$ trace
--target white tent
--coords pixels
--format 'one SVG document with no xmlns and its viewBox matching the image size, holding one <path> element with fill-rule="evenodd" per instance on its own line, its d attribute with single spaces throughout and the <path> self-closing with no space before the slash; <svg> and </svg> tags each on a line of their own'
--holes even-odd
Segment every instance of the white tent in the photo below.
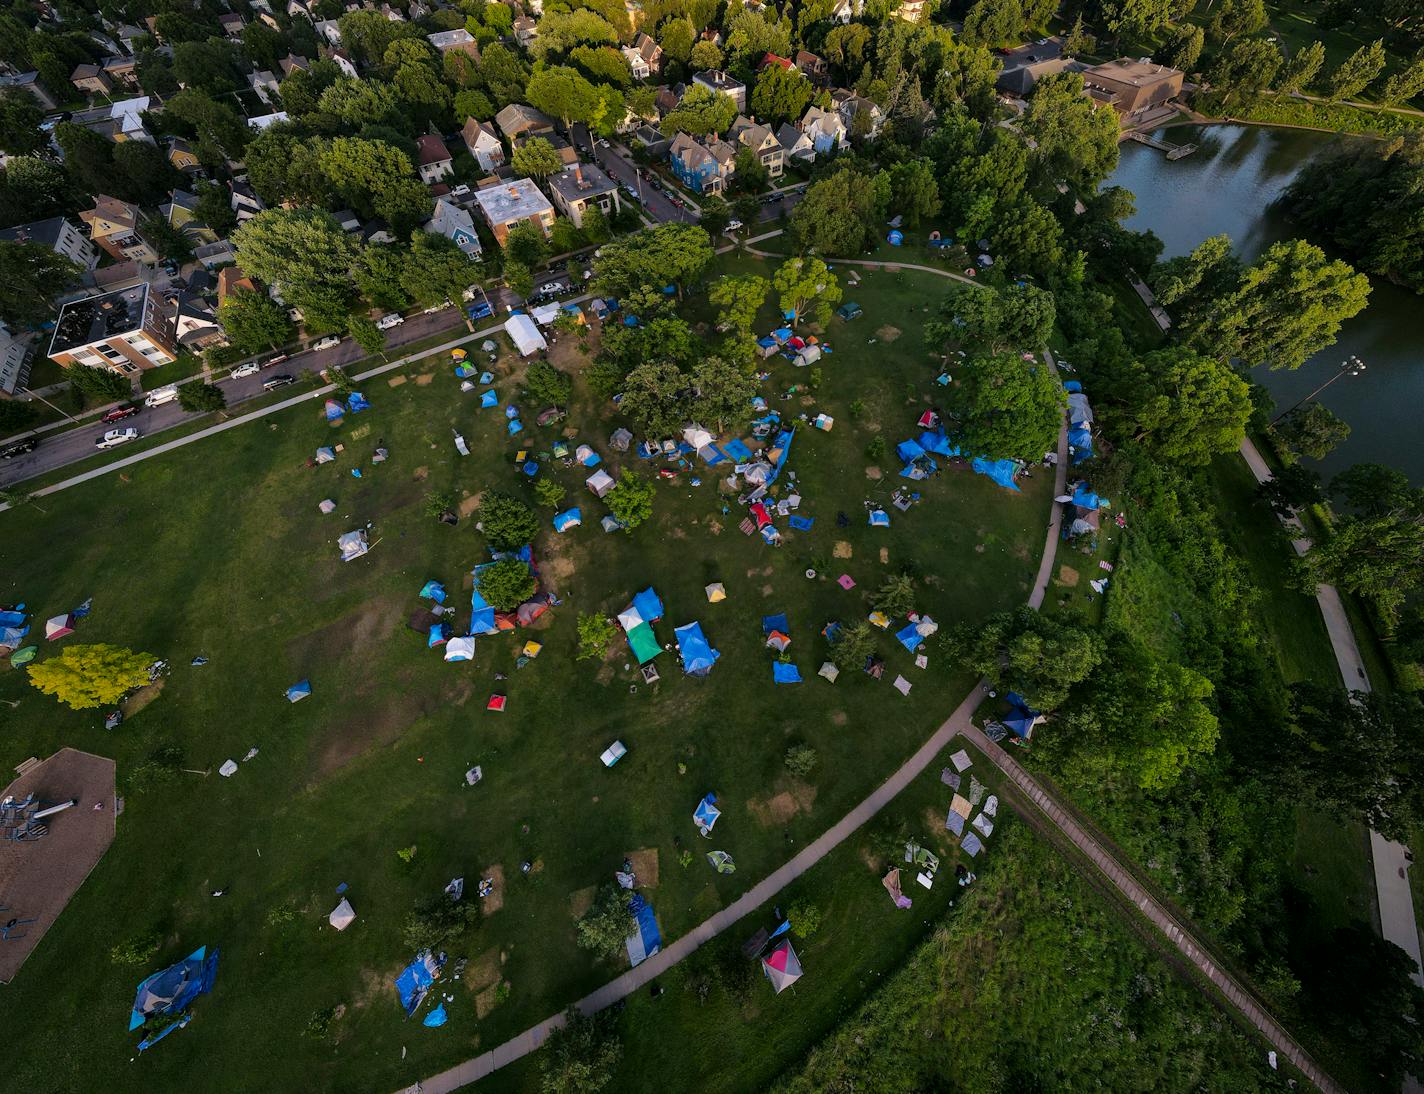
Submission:
<svg viewBox="0 0 1424 1094">
<path fill-rule="evenodd" d="M 693 448 L 699 450 L 713 443 L 715 438 L 707 431 L 699 426 L 693 425 L 685 429 L 683 435 L 684 440 Z"/>
<path fill-rule="evenodd" d="M 612 476 L 605 470 L 601 468 L 586 480 L 586 485 L 599 498 L 604 497 L 616 484 Z"/>
<path fill-rule="evenodd" d="M 459 662 L 471 660 L 475 650 L 475 640 L 473 636 L 457 636 L 448 640 L 445 645 L 444 660 L 448 662 Z"/>
<path fill-rule="evenodd" d="M 219 774 L 224 777 L 230 777 L 237 772 L 238 766 L 236 762 L 231 759 L 227 759 L 219 768 Z"/>
<path fill-rule="evenodd" d="M 619 613 L 617 617 L 620 626 L 627 632 L 632 630 L 644 622 L 640 614 L 635 607 L 630 605 Z"/>
<path fill-rule="evenodd" d="M 329 922 L 337 931 L 344 931 L 356 918 L 354 910 L 347 899 L 343 898 L 342 902 L 329 914 Z"/>
<path fill-rule="evenodd" d="M 806 366 L 819 360 L 822 355 L 822 351 L 818 345 L 806 345 L 797 355 L 794 362 L 797 366 Z"/>
<path fill-rule="evenodd" d="M 547 326 L 553 323 L 559 314 L 560 306 L 556 303 L 550 303 L 533 309 L 532 316 L 535 323 L 540 326 Z"/>
<path fill-rule="evenodd" d="M 514 342 L 521 356 L 528 356 L 533 353 L 547 348 L 547 343 L 531 319 L 525 314 L 514 314 L 505 322 L 505 330 Z"/>
</svg>

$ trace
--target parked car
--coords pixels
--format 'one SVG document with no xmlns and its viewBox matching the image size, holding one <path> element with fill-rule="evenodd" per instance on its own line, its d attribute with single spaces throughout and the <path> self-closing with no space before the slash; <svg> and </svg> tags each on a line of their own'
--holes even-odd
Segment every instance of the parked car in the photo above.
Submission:
<svg viewBox="0 0 1424 1094">
<path fill-rule="evenodd" d="M 269 392 L 295 383 L 295 377 L 289 374 L 279 374 L 269 379 L 263 383 L 263 390 Z"/>
<path fill-rule="evenodd" d="M 237 379 L 246 377 L 258 374 L 261 369 L 261 365 L 256 362 L 249 362 L 234 368 L 230 374 L 230 378 Z"/>
<path fill-rule="evenodd" d="M 380 318 L 376 323 L 378 330 L 389 330 L 404 323 L 404 317 L 396 313 L 391 313 Z"/>
<path fill-rule="evenodd" d="M 136 429 L 130 428 L 107 431 L 95 441 L 96 449 L 109 449 L 139 439 L 141 433 Z"/>
<path fill-rule="evenodd" d="M 726 227 L 726 231 L 735 231 L 740 230 L 743 226 L 742 222 L 739 219 L 733 218 L 728 223 Z"/>
<path fill-rule="evenodd" d="M 114 408 L 101 417 L 101 424 L 111 424 L 125 419 L 139 413 L 139 407 L 131 405 L 127 405 Z"/>
<path fill-rule="evenodd" d="M 152 408 L 177 400 L 179 396 L 178 385 L 174 383 L 156 389 L 148 393 L 145 399 L 145 406 Z"/>
<path fill-rule="evenodd" d="M 21 440 L 0 449 L 0 459 L 9 460 L 28 454 L 36 448 L 39 442 L 39 438 L 32 437 Z"/>
<path fill-rule="evenodd" d="M 314 351 L 319 351 L 334 347 L 339 345 L 340 339 L 334 335 L 329 335 L 313 343 L 310 349 Z"/>
<path fill-rule="evenodd" d="M 287 360 L 289 355 L 285 354 L 279 354 L 261 363 L 260 368 L 265 369 L 272 367 Z"/>
</svg>

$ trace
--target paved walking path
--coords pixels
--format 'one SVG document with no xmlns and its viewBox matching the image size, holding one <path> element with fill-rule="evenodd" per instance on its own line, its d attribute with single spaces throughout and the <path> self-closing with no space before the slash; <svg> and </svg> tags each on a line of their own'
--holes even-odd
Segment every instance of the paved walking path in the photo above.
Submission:
<svg viewBox="0 0 1424 1094">
<path fill-rule="evenodd" d="M 1411 865 L 1410 852 L 1404 844 L 1389 840 L 1371 829 L 1370 840 L 1382 936 L 1405 951 L 1415 961 L 1414 981 L 1424 987 L 1424 971 L 1414 903 L 1407 872 Z M 1369 693 L 1371 687 L 1353 629 L 1337 589 L 1331 585 L 1319 585 L 1316 596 L 1345 688 Z M 1272 478 L 1270 469 L 1249 437 L 1241 444 L 1241 453 L 1259 484 Z M 1282 520 L 1293 536 L 1292 543 L 1297 554 L 1304 554 L 1311 544 L 1298 518 L 1292 516 Z"/>
</svg>

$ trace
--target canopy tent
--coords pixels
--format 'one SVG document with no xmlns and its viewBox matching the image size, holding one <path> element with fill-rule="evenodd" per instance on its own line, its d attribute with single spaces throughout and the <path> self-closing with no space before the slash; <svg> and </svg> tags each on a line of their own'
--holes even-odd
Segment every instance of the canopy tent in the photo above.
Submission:
<svg viewBox="0 0 1424 1094">
<path fill-rule="evenodd" d="M 1000 486 L 1013 490 L 1018 492 L 1019 488 L 1014 481 L 1014 477 L 1018 469 L 1017 462 L 1009 459 L 991 460 L 981 457 L 974 457 L 971 462 L 971 467 L 974 472 L 984 475 Z"/>
<path fill-rule="evenodd" d="M 357 529 L 341 535 L 337 541 L 342 561 L 349 562 L 361 557 L 369 551 L 369 542 L 367 533 L 365 529 Z"/>
<path fill-rule="evenodd" d="M 475 638 L 471 636 L 458 636 L 449 638 L 445 645 L 444 658 L 445 662 L 465 662 L 473 659 L 475 648 Z"/>
<path fill-rule="evenodd" d="M 706 676 L 721 653 L 710 646 L 698 622 L 693 622 L 674 630 L 685 673 L 696 676 Z"/>
<path fill-rule="evenodd" d="M 506 333 L 510 336 L 521 356 L 528 356 L 537 351 L 547 349 L 547 343 L 535 324 L 526 314 L 514 314 L 504 324 Z"/>
<path fill-rule="evenodd" d="M 762 960 L 763 972 L 771 982 L 776 995 L 792 985 L 803 975 L 801 965 L 789 939 L 777 945 Z"/>
<path fill-rule="evenodd" d="M 65 613 L 48 619 L 45 625 L 45 634 L 46 640 L 56 640 L 73 633 L 75 628 L 75 618 L 73 613 Z"/>
<path fill-rule="evenodd" d="M 663 603 L 650 585 L 649 587 L 635 594 L 633 598 L 632 606 L 642 620 L 649 623 L 655 622 L 661 619 L 664 614 Z"/>
<path fill-rule="evenodd" d="M 726 599 L 726 591 L 723 583 L 719 582 L 708 584 L 705 588 L 706 595 L 709 602 L 714 603 L 720 602 Z"/>
<path fill-rule="evenodd" d="M 625 945 L 631 965 L 635 967 L 647 958 L 659 952 L 661 947 L 661 937 L 653 909 L 641 895 L 634 894 L 629 901 L 628 909 L 633 919 L 635 930 L 627 937 Z"/>
<path fill-rule="evenodd" d="M 641 622 L 626 631 L 628 643 L 630 648 L 640 665 L 646 664 L 662 652 L 661 646 L 650 624 Z"/>
<path fill-rule="evenodd" d="M 290 703 L 295 703 L 311 695 L 312 689 L 308 680 L 304 679 L 287 688 L 285 696 Z"/>
<path fill-rule="evenodd" d="M 557 318 L 560 306 L 556 303 L 550 303 L 536 308 L 532 312 L 532 317 L 535 323 L 540 326 L 548 326 Z"/>
<path fill-rule="evenodd" d="M 716 804 L 717 799 L 715 793 L 709 792 L 697 805 L 694 811 L 693 820 L 702 836 L 709 837 L 721 813 Z"/>
<path fill-rule="evenodd" d="M 428 992 L 430 987 L 440 970 L 440 964 L 427 948 L 421 951 L 399 975 L 394 982 L 400 1002 L 409 1017 L 413 1015 Z"/>
<path fill-rule="evenodd" d="M 339 931 L 343 931 L 355 921 L 356 916 L 354 910 L 348 900 L 343 898 L 336 908 L 329 915 L 329 924 Z"/>
<path fill-rule="evenodd" d="M 773 662 L 773 678 L 775 684 L 790 684 L 802 682 L 802 678 L 796 665 L 791 663 Z"/>
<path fill-rule="evenodd" d="M 581 510 L 577 506 L 556 515 L 553 519 L 553 526 L 555 531 L 561 533 L 571 528 L 581 525 Z"/>
<path fill-rule="evenodd" d="M 832 661 L 827 661 L 823 663 L 818 672 L 818 676 L 825 678 L 830 682 L 834 683 L 838 677 L 840 670 Z"/>
<path fill-rule="evenodd" d="M 605 470 L 601 468 L 586 480 L 586 485 L 597 497 L 602 498 L 617 484 L 612 476 Z"/>
<path fill-rule="evenodd" d="M 138 1029 L 154 1018 L 181 1016 L 199 996 L 212 991 L 220 951 L 215 948 L 210 957 L 204 945 L 181 961 L 147 978 L 138 986 L 131 1012 L 129 1031 Z M 150 1047 L 178 1025 L 170 1025 L 139 1043 L 140 1051 Z"/>
<path fill-rule="evenodd" d="M 616 740 L 600 755 L 600 760 L 606 768 L 611 768 L 628 752 L 627 748 L 621 740 Z"/>
</svg>

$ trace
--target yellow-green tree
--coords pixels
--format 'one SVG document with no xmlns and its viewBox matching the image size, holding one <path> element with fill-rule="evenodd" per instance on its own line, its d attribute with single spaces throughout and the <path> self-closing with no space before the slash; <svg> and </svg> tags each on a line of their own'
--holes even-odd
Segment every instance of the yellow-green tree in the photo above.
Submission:
<svg viewBox="0 0 1424 1094">
<path fill-rule="evenodd" d="M 152 654 L 137 652 L 111 644 L 99 644 L 69 646 L 60 655 L 31 665 L 28 676 L 35 687 L 77 710 L 88 709 L 115 704 L 126 692 L 149 683 L 148 667 L 157 659 Z"/>
</svg>

